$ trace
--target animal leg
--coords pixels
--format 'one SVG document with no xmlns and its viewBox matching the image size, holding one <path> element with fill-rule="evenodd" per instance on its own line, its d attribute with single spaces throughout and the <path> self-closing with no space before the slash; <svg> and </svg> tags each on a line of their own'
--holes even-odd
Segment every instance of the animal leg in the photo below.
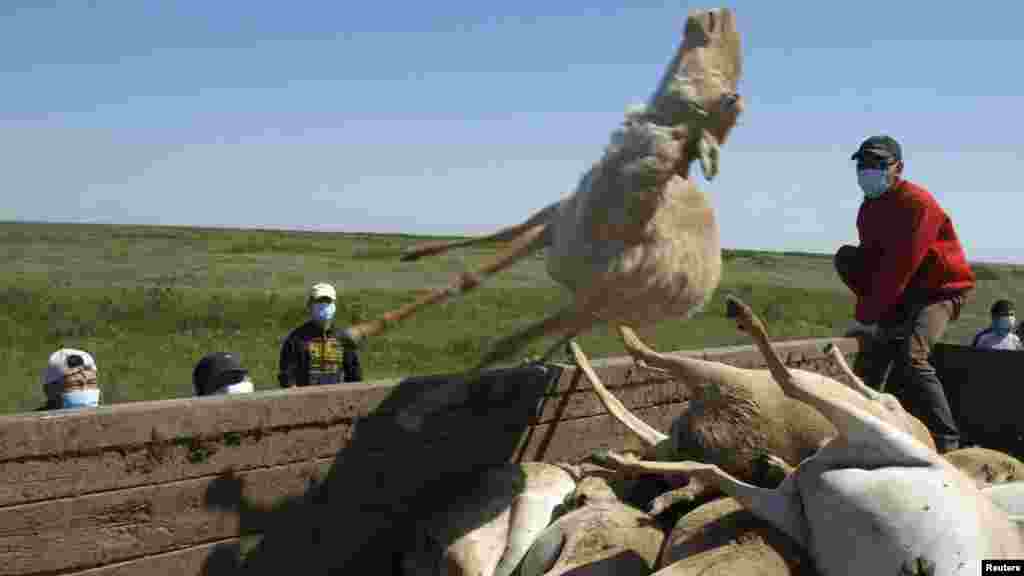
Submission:
<svg viewBox="0 0 1024 576">
<path fill-rule="evenodd" d="M 671 374 L 678 383 L 699 383 L 705 385 L 710 382 L 715 382 L 728 379 L 727 373 L 740 373 L 740 369 L 724 364 L 676 355 L 657 352 L 639 338 L 633 329 L 625 325 L 618 325 L 618 332 L 627 352 L 638 365 L 647 369 Z M 737 381 L 743 381 L 742 377 L 731 378 Z"/>
<path fill-rule="evenodd" d="M 603 384 L 580 347 L 574 342 L 570 342 L 569 346 L 575 362 L 595 391 L 599 399 L 608 412 L 649 446 L 653 448 L 662 443 L 669 440 L 668 436 L 655 429 L 630 412 Z"/>
<path fill-rule="evenodd" d="M 703 483 L 698 478 L 691 476 L 687 485 L 666 492 L 656 497 L 649 503 L 647 512 L 652 516 L 657 516 L 679 503 L 686 503 L 691 504 L 699 499 L 702 500 L 720 493 L 717 487 Z"/>
<path fill-rule="evenodd" d="M 793 476 L 789 476 L 777 489 L 766 489 L 745 483 L 733 477 L 714 465 L 695 462 L 662 462 L 644 461 L 625 458 L 611 451 L 607 451 L 597 457 L 619 467 L 637 472 L 664 474 L 687 474 L 692 478 L 697 478 L 704 484 L 716 487 L 722 492 L 734 498 L 755 515 L 769 522 L 793 538 L 801 545 L 807 545 L 807 526 Z"/>
<path fill-rule="evenodd" d="M 578 330 L 574 330 L 560 338 L 556 343 L 549 347 L 539 360 L 540 363 L 549 363 L 551 360 L 558 351 L 563 349 L 582 331 Z"/>
<path fill-rule="evenodd" d="M 596 319 L 583 311 L 575 304 L 571 304 L 554 314 L 527 326 L 517 332 L 503 338 L 494 344 L 482 360 L 473 370 L 470 374 L 477 374 L 487 367 L 510 357 L 519 351 L 531 341 L 550 334 L 559 333 L 577 334 L 582 332 L 596 324 Z"/>
<path fill-rule="evenodd" d="M 464 273 L 448 287 L 443 289 L 436 289 L 408 304 L 383 314 L 376 319 L 346 328 L 341 334 L 341 339 L 348 344 L 355 346 L 363 339 L 383 332 L 390 326 L 412 315 L 422 308 L 448 299 L 455 295 L 467 292 L 477 287 L 484 278 L 508 267 L 544 246 L 547 241 L 547 223 L 534 225 L 522 232 L 508 248 L 482 267 L 477 273 Z"/>
<path fill-rule="evenodd" d="M 636 360 L 634 363 L 636 367 L 651 373 L 656 374 L 663 376 L 670 376 L 671 372 L 665 369 L 652 366 L 648 364 L 642 360 Z"/>
<path fill-rule="evenodd" d="M 454 241 L 430 242 L 418 244 L 405 251 L 401 257 L 401 261 L 413 261 L 425 256 L 430 256 L 440 254 L 455 248 L 475 245 L 489 242 L 506 241 L 511 240 L 534 226 L 548 223 L 562 201 L 558 201 L 547 206 L 530 217 L 524 222 L 501 229 L 496 232 L 486 236 Z M 547 238 L 548 244 L 551 238 Z"/>
<path fill-rule="evenodd" d="M 935 463 L 938 456 L 923 443 L 891 423 L 883 420 L 841 399 L 832 397 L 822 392 L 815 382 L 825 380 L 824 375 L 814 378 L 796 377 L 787 368 L 771 345 L 764 324 L 745 303 L 733 296 L 727 296 L 727 316 L 736 318 L 741 330 L 749 332 L 767 362 L 770 372 L 785 394 L 808 404 L 815 408 L 835 426 L 840 435 L 849 443 L 871 445 L 906 464 Z"/>
<path fill-rule="evenodd" d="M 873 401 L 878 401 L 881 397 L 879 393 L 864 384 L 863 380 L 858 377 L 849 366 L 840 350 L 832 343 L 828 343 L 823 351 L 830 356 L 833 361 L 843 373 L 852 383 L 850 387 L 854 390 L 860 393 L 866 398 Z"/>
</svg>

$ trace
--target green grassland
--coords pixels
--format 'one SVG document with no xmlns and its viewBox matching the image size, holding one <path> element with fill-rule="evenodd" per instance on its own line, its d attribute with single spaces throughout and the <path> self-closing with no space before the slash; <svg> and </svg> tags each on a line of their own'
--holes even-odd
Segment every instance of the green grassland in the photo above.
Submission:
<svg viewBox="0 0 1024 576">
<path fill-rule="evenodd" d="M 259 389 L 275 388 L 278 351 L 283 336 L 306 319 L 305 296 L 310 284 L 327 280 L 339 288 L 338 321 L 341 325 L 365 319 L 412 300 L 424 290 L 446 285 L 457 273 L 474 268 L 496 252 L 497 246 L 464 249 L 416 262 L 399 262 L 401 250 L 426 238 L 416 236 L 71 224 L 0 223 L 0 379 L 0 412 L 27 411 L 39 406 L 43 399 L 39 379 L 48 354 L 62 346 L 79 347 L 95 354 L 106 403 L 189 396 L 193 364 L 205 353 L 222 349 L 239 352 Z M 547 276 L 542 253 L 493 277 L 475 291 L 409 319 L 398 328 L 363 345 L 361 355 L 367 380 L 456 371 L 473 365 L 494 338 L 540 318 L 568 302 L 568 293 Z M 740 294 L 760 312 L 776 340 L 839 335 L 850 320 L 854 301 L 833 271 L 830 255 L 732 250 L 724 252 L 725 268 L 721 286 L 710 306 L 686 323 L 670 318 L 640 333 L 660 350 L 685 349 L 748 343 L 723 316 L 722 294 L 729 292 Z M 1017 300 L 1023 267 L 987 264 L 975 266 L 981 280 L 978 293 L 946 335 L 947 342 L 965 342 L 987 323 L 989 303 L 1002 296 Z M 577 339 L 581 346 L 593 357 L 623 354 L 615 335 L 604 328 Z M 551 341 L 535 341 L 523 355 L 540 353 Z"/>
</svg>

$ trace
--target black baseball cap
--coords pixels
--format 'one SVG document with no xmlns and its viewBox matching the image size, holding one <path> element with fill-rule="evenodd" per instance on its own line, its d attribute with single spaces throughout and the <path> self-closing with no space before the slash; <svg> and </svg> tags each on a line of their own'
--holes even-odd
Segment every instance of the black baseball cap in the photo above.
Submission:
<svg viewBox="0 0 1024 576">
<path fill-rule="evenodd" d="M 902 160 L 901 148 L 898 142 L 892 137 L 885 135 L 876 135 L 865 140 L 851 157 L 852 160 L 856 160 L 866 155 L 869 155 L 897 162 Z"/>
<path fill-rule="evenodd" d="M 238 355 L 230 352 L 214 352 L 203 357 L 197 364 L 193 373 L 193 382 L 196 395 L 206 395 L 225 385 L 237 383 L 246 377 L 249 372 L 242 367 Z"/>
<path fill-rule="evenodd" d="M 1002 299 L 997 301 L 991 306 L 990 310 L 991 316 L 995 317 L 1015 315 L 1015 311 L 1013 303 L 1008 300 Z"/>
</svg>

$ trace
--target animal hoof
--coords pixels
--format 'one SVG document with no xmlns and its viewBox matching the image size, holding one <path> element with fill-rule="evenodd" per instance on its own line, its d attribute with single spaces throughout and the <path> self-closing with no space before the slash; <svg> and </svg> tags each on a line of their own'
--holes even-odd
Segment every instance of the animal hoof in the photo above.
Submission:
<svg viewBox="0 0 1024 576">
<path fill-rule="evenodd" d="M 727 295 L 725 298 L 726 302 L 726 318 L 738 318 L 742 311 L 742 309 L 737 298 L 731 295 Z"/>
<path fill-rule="evenodd" d="M 655 517 L 659 516 L 674 506 L 681 503 L 692 503 L 693 499 L 689 498 L 677 497 L 678 498 L 666 499 L 656 498 L 649 503 L 646 511 L 650 516 Z"/>
<path fill-rule="evenodd" d="M 414 413 L 410 411 L 400 411 L 396 416 L 396 422 L 400 427 L 409 432 L 418 432 L 421 430 L 424 417 L 420 414 Z"/>
</svg>

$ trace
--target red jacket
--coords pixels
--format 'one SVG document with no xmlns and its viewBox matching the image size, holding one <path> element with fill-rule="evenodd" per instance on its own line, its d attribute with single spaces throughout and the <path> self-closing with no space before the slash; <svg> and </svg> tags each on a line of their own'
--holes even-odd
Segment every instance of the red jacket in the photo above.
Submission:
<svg viewBox="0 0 1024 576">
<path fill-rule="evenodd" d="M 859 211 L 857 221 L 861 252 L 860 266 L 851 282 L 851 287 L 857 296 L 856 319 L 864 324 L 872 324 L 884 319 L 894 306 L 901 304 L 904 291 L 909 287 L 931 294 L 953 293 L 974 287 L 976 280 L 949 217 L 925 188 L 903 180 L 895 187 L 876 199 L 864 200 Z"/>
</svg>

